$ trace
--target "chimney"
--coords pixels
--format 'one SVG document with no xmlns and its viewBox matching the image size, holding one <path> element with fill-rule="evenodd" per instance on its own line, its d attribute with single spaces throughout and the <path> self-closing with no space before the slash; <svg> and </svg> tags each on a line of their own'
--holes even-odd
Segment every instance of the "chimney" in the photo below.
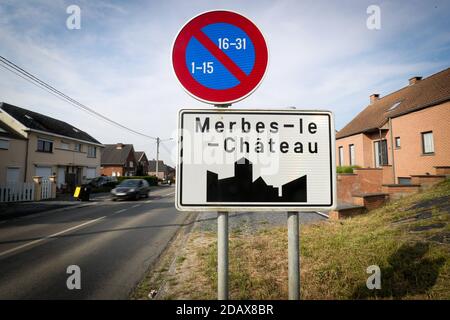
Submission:
<svg viewBox="0 0 450 320">
<path fill-rule="evenodd" d="M 378 100 L 380 95 L 378 94 L 374 94 L 370 95 L 370 104 L 372 104 L 377 100 Z"/>
<path fill-rule="evenodd" d="M 418 82 L 423 78 L 419 76 L 416 76 L 409 79 L 409 85 L 412 85 Z"/>
<path fill-rule="evenodd" d="M 124 146 L 124 144 L 122 143 L 117 143 L 116 145 L 116 149 L 120 149 L 119 150 L 123 148 Z"/>
</svg>

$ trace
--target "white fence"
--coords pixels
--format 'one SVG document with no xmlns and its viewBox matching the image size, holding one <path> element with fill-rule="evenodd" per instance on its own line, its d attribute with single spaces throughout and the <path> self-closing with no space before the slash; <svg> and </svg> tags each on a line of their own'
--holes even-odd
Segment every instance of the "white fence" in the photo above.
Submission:
<svg viewBox="0 0 450 320">
<path fill-rule="evenodd" d="M 0 202 L 9 202 L 30 201 L 34 201 L 34 183 L 30 183 L 14 183 L 0 184 Z"/>
<path fill-rule="evenodd" d="M 41 188 L 41 200 L 48 199 L 50 199 L 52 196 L 52 183 L 50 180 L 46 179 L 42 179 Z"/>
</svg>

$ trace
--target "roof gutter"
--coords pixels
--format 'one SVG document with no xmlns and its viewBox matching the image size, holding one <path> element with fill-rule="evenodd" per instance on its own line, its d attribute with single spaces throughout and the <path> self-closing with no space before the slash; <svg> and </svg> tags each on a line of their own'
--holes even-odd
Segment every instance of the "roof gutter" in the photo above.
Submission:
<svg viewBox="0 0 450 320">
<path fill-rule="evenodd" d="M 336 140 L 345 138 L 356 135 L 361 134 L 371 133 L 378 132 L 380 130 L 387 130 L 382 128 L 377 127 L 375 128 L 370 128 L 363 131 L 353 133 L 338 137 L 336 137 Z"/>
<path fill-rule="evenodd" d="M 104 148 L 104 145 L 100 143 L 97 143 L 89 141 L 78 139 L 67 136 L 57 134 L 39 130 L 27 128 L 23 131 L 26 131 L 38 133 L 52 136 L 62 138 L 69 139 L 74 141 L 81 142 L 88 144 L 94 145 L 100 147 Z"/>
</svg>

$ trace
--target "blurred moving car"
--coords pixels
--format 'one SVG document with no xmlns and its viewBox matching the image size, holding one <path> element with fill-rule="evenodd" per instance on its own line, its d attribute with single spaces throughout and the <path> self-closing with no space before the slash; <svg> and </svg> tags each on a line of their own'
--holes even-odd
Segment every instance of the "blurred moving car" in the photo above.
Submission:
<svg viewBox="0 0 450 320">
<path fill-rule="evenodd" d="M 112 200 L 123 199 L 133 199 L 138 200 L 143 196 L 147 198 L 149 197 L 149 193 L 150 189 L 147 181 L 143 179 L 128 179 L 123 181 L 115 188 L 111 190 Z"/>
</svg>

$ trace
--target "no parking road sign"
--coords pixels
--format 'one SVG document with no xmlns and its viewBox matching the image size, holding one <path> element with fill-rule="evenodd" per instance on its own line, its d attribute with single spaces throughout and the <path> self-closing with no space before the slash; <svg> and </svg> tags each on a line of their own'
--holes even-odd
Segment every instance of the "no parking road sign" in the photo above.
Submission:
<svg viewBox="0 0 450 320">
<path fill-rule="evenodd" d="M 268 64 L 268 51 L 264 37 L 257 27 L 248 19 L 236 13 L 228 11 L 213 11 L 205 13 L 193 18 L 181 30 L 174 41 L 172 56 L 172 62 L 176 76 L 186 91 L 201 101 L 213 104 L 230 104 L 244 98 L 253 92 L 263 79 Z"/>
</svg>

